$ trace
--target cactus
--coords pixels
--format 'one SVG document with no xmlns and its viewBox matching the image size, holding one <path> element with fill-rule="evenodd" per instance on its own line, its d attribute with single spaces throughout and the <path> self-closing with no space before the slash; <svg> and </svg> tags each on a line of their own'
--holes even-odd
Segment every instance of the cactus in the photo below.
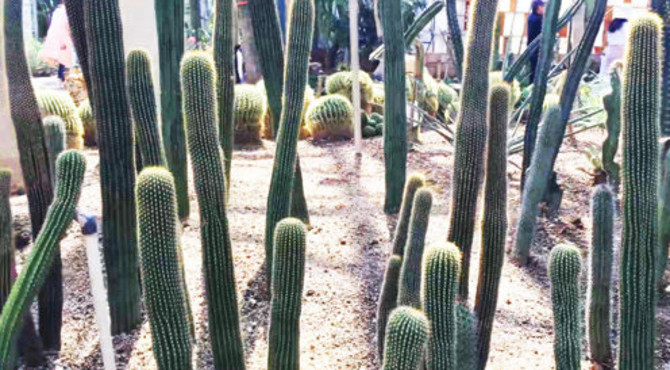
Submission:
<svg viewBox="0 0 670 370">
<path fill-rule="evenodd" d="M 661 121 L 660 125 L 661 129 L 661 135 L 664 137 L 670 135 L 670 107 L 669 103 L 670 99 L 670 5 L 664 0 L 651 0 L 651 8 L 662 18 L 663 24 L 663 54 L 662 77 L 663 85 L 662 83 L 661 114 Z"/>
<path fill-rule="evenodd" d="M 468 295 L 468 283 L 471 245 L 473 238 L 478 197 L 484 170 L 484 154 L 487 136 L 486 124 L 489 92 L 488 75 L 490 65 L 493 29 L 497 12 L 498 0 L 479 0 L 471 6 L 473 19 L 469 22 L 471 28 L 468 33 L 468 47 L 464 67 L 461 107 L 457 121 L 457 131 L 455 135 L 455 155 L 452 179 L 453 186 L 451 206 L 451 220 L 447 239 L 457 245 L 463 253 L 459 295 L 465 299 Z"/>
<path fill-rule="evenodd" d="M 456 358 L 457 368 L 467 370 L 477 368 L 477 352 L 478 342 L 476 332 L 478 324 L 474 315 L 462 302 L 456 305 L 456 318 L 457 322 L 456 335 Z"/>
<path fill-rule="evenodd" d="M 383 33 L 385 40 L 384 58 L 385 94 L 385 111 L 386 123 L 384 137 L 385 183 L 385 192 L 384 213 L 389 214 L 395 214 L 400 210 L 406 177 L 407 155 L 408 150 L 406 114 L 406 93 L 403 87 L 405 83 L 405 47 L 403 37 L 403 25 L 401 21 L 401 0 L 387 0 L 380 3 Z"/>
<path fill-rule="evenodd" d="M 456 299 L 459 285 L 458 281 L 461 267 L 461 254 L 459 250 L 453 243 L 432 245 L 427 251 L 424 257 L 423 268 L 423 290 L 422 288 L 424 310 L 430 322 L 431 335 L 426 356 L 426 366 L 428 370 L 439 369 L 454 369 L 456 365 L 457 332 Z"/>
<path fill-rule="evenodd" d="M 162 167 L 146 167 L 138 177 L 136 190 L 138 234 L 140 257 L 140 264 L 145 302 L 151 327 L 154 354 L 159 369 L 191 369 L 191 347 L 188 321 L 184 303 L 185 299 L 178 259 L 178 222 L 174 181 L 169 171 Z"/>
<path fill-rule="evenodd" d="M 90 99 L 87 99 L 81 102 L 77 110 L 78 114 L 82 123 L 84 131 L 83 138 L 85 146 L 90 147 L 97 145 L 97 128 L 94 115 L 91 108 Z"/>
<path fill-rule="evenodd" d="M 523 189 L 521 213 L 518 220 L 516 238 L 513 257 L 518 264 L 522 265 L 526 264 L 535 232 L 536 221 L 539 211 L 539 205 L 545 192 L 551 172 L 551 162 L 552 154 L 558 150 L 559 143 L 562 138 L 560 130 L 560 106 L 554 104 L 548 110 L 541 126 L 532 161 L 527 177 L 529 181 Z"/>
<path fill-rule="evenodd" d="M 398 255 L 392 255 L 388 260 L 380 295 L 378 302 L 377 319 L 377 336 L 378 354 L 381 362 L 383 358 L 386 329 L 389 315 L 397 306 L 397 302 L 399 279 L 402 262 L 402 258 Z"/>
<path fill-rule="evenodd" d="M 464 58 L 464 54 L 463 43 L 461 33 L 461 27 L 457 10 L 457 0 L 446 0 L 446 10 L 451 44 L 455 58 L 455 64 L 457 72 L 457 76 L 461 77 L 463 68 Z"/>
<path fill-rule="evenodd" d="M 338 94 L 344 96 L 351 102 L 352 100 L 352 84 L 353 86 L 352 76 L 353 72 L 346 71 L 344 72 L 337 72 L 327 77 L 326 82 L 326 88 L 327 94 Z M 367 73 L 363 71 L 359 71 L 360 94 L 361 100 L 361 107 L 367 107 L 372 100 L 373 94 L 373 81 Z"/>
<path fill-rule="evenodd" d="M 57 158 L 65 149 L 66 144 L 65 137 L 65 124 L 59 116 L 49 116 L 43 119 L 43 126 L 45 141 L 45 146 L 46 146 L 49 158 L 49 163 L 50 173 L 55 174 L 55 166 Z"/>
<path fill-rule="evenodd" d="M 383 368 L 385 370 L 413 370 L 419 367 L 429 335 L 429 323 L 424 314 L 417 310 L 409 307 L 399 307 L 392 312 L 390 316 L 387 328 Z"/>
<path fill-rule="evenodd" d="M 421 300 L 420 293 L 422 276 L 421 275 L 421 266 L 424 250 L 425 239 L 428 226 L 433 197 L 432 192 L 427 189 L 423 188 L 416 191 L 414 197 L 406 246 L 405 246 L 402 266 L 400 275 L 398 297 L 398 306 L 411 306 L 417 308 L 421 308 Z"/>
<path fill-rule="evenodd" d="M 117 0 L 111 1 L 85 1 L 84 6 L 87 39 L 89 50 L 89 64 L 94 93 L 93 108 L 97 123 L 100 160 L 100 178 L 102 194 L 103 244 L 108 282 L 108 295 L 113 334 L 125 333 L 135 328 L 141 323 L 139 270 L 138 261 L 135 206 L 134 197 L 135 175 L 133 137 L 133 128 L 125 85 L 125 66 L 121 19 Z"/>
<path fill-rule="evenodd" d="M 155 0 L 155 10 L 159 48 L 161 102 L 162 135 L 168 168 L 174 176 L 177 194 L 179 219 L 185 220 L 189 217 L 190 209 L 188 194 L 188 175 L 185 134 L 183 121 L 181 87 L 179 83 L 180 64 L 184 51 L 184 0 Z"/>
<path fill-rule="evenodd" d="M 226 185 L 222 154 L 218 135 L 216 86 L 216 73 L 212 56 L 203 52 L 192 52 L 185 55 L 182 63 L 181 76 L 184 118 L 196 187 L 196 192 L 200 209 L 202 246 L 211 340 L 216 368 L 244 369 L 244 355 L 239 328 L 236 289 L 231 244 L 226 213 Z"/>
<path fill-rule="evenodd" d="M 419 174 L 412 174 L 405 185 L 403 200 L 400 213 L 398 219 L 394 236 L 392 253 L 395 255 L 402 256 L 404 255 L 404 249 L 407 241 L 411 215 L 414 202 L 415 192 L 425 185 L 425 178 Z"/>
<path fill-rule="evenodd" d="M 661 84 L 662 24 L 657 16 L 649 14 L 634 21 L 628 37 L 622 91 L 622 204 L 623 226 L 621 247 L 620 298 L 620 344 L 618 364 L 621 370 L 653 368 L 655 333 L 655 271 L 654 260 L 657 256 L 658 244 L 658 206 L 657 201 L 659 161 L 660 92 Z"/>
<path fill-rule="evenodd" d="M 50 268 L 54 260 L 60 239 L 64 236 L 66 231 L 74 217 L 75 209 L 79 198 L 85 170 L 86 160 L 82 155 L 75 151 L 68 151 L 61 155 L 56 164 L 57 170 L 56 195 L 52 204 L 49 208 L 43 227 L 35 240 L 32 252 L 13 286 L 0 316 L 0 365 L 4 368 L 9 368 L 12 361 L 13 347 L 24 317 L 37 293 L 40 288 L 49 276 Z"/>
<path fill-rule="evenodd" d="M 223 149 L 227 183 L 230 188 L 230 178 L 235 131 L 234 124 L 234 113 L 232 108 L 235 103 L 235 93 L 234 89 L 235 79 L 234 47 L 236 42 L 235 14 L 236 10 L 236 3 L 232 0 L 216 0 L 215 5 L 214 30 L 214 59 L 218 77 L 217 82 L 218 110 L 219 132 L 221 145 Z"/>
<path fill-rule="evenodd" d="M 66 9 L 66 13 L 69 21 L 70 32 L 80 66 L 83 73 L 87 90 L 88 98 L 92 99 L 93 90 L 91 80 L 89 62 L 89 56 L 88 43 L 86 33 L 86 24 L 83 5 L 85 0 L 64 0 L 64 4 Z"/>
<path fill-rule="evenodd" d="M 265 110 L 265 98 L 261 91 L 254 85 L 243 84 L 241 85 L 236 85 L 234 91 L 234 141 L 241 144 L 248 143 L 257 144 L 261 144 L 261 132 L 263 117 Z"/>
<path fill-rule="evenodd" d="M 306 86 L 305 94 L 304 98 L 302 116 L 299 138 L 301 140 L 305 139 L 311 136 L 311 132 L 308 127 L 307 124 L 306 112 L 311 104 L 315 99 L 315 95 L 314 91 L 310 86 Z M 262 136 L 266 139 L 273 139 L 274 137 L 273 126 L 274 128 L 273 118 L 271 113 L 267 96 L 264 95 L 265 103 L 264 101 L 265 110 L 263 118 Z M 255 84 L 257 88 L 264 93 L 265 89 L 263 81 L 262 80 Z"/>
<path fill-rule="evenodd" d="M 581 259 L 579 251 L 575 246 L 565 244 L 554 247 L 551 252 L 548 270 L 551 283 L 551 295 L 554 318 L 554 351 L 556 370 L 579 370 L 581 358 L 581 340 L 579 286 L 579 278 L 581 267 Z"/>
<path fill-rule="evenodd" d="M 458 101 L 458 93 L 450 86 L 443 82 L 438 83 L 438 89 L 437 96 L 439 105 L 442 110 L 448 110 L 452 104 Z"/>
<path fill-rule="evenodd" d="M 11 173 L 8 169 L 0 168 L 0 309 L 2 308 L 10 292 L 12 281 L 12 270 L 14 263 L 14 251 L 12 239 L 12 216 L 10 203 L 11 191 Z"/>
<path fill-rule="evenodd" d="M 141 161 L 142 167 L 161 166 L 166 166 L 165 155 L 158 125 L 158 119 L 156 109 L 155 93 L 153 84 L 150 57 L 147 51 L 140 49 L 133 49 L 127 57 L 127 74 L 128 94 L 133 117 L 135 122 L 135 131 L 136 141 L 140 150 L 136 155 Z"/>
<path fill-rule="evenodd" d="M 589 271 L 589 284 L 587 294 L 587 318 L 588 340 L 591 360 L 604 366 L 612 367 L 612 351 L 609 337 L 610 329 L 610 299 L 613 256 L 613 223 L 614 211 L 613 194 L 607 185 L 599 185 L 592 196 L 591 210 L 592 218 L 592 229 Z"/>
<path fill-rule="evenodd" d="M 607 172 L 610 184 L 617 187 L 620 181 L 620 166 L 614 160 L 618 149 L 621 126 L 621 83 L 619 74 L 617 69 L 610 70 L 610 78 L 611 92 L 603 97 L 603 105 L 607 113 L 606 128 L 607 126 L 607 136 L 602 145 L 602 155 L 603 169 Z"/>
<path fill-rule="evenodd" d="M 300 220 L 293 218 L 287 218 L 278 223 L 275 232 L 274 264 L 272 274 L 272 308 L 269 337 L 268 369 L 300 369 L 299 355 L 300 353 L 299 328 L 305 269 L 306 228 Z"/>
<path fill-rule="evenodd" d="M 327 138 L 351 138 L 353 135 L 353 108 L 350 102 L 342 96 L 338 95 L 325 96 L 315 100 L 309 107 L 306 113 L 307 122 L 307 126 L 316 140 Z"/>
<path fill-rule="evenodd" d="M 554 47 L 556 39 L 555 33 L 559 30 L 557 27 L 559 12 L 561 7 L 561 0 L 553 0 L 548 3 L 543 17 L 541 41 L 537 65 L 534 75 L 533 90 L 529 106 L 529 115 L 524 134 L 524 138 L 521 187 L 523 191 L 526 185 L 527 171 L 530 166 L 537 139 L 536 138 L 539 124 L 541 119 L 551 65 L 553 59 Z"/>
<path fill-rule="evenodd" d="M 482 240 L 479 265 L 479 273 L 474 312 L 477 318 L 478 330 L 477 355 L 478 369 L 484 369 L 487 363 L 491 336 L 498 297 L 498 291 L 504 259 L 507 231 L 507 128 L 509 99 L 510 95 L 509 88 L 504 84 L 493 86 L 490 95 L 489 124 L 484 197 L 484 206 L 482 224 Z"/>
<path fill-rule="evenodd" d="M 659 283 L 662 283 L 664 274 L 667 267 L 670 244 L 670 141 L 666 140 L 663 149 L 661 159 L 661 178 L 659 200 L 659 216 L 658 220 L 659 226 L 659 254 L 656 272 L 656 278 Z"/>
<path fill-rule="evenodd" d="M 80 118 L 74 101 L 67 92 L 61 91 L 43 90 L 36 93 L 37 102 L 41 112 L 42 117 L 45 118 L 52 115 L 56 115 L 62 118 L 64 122 L 67 136 L 67 148 L 79 150 L 83 148 L 83 138 L 84 130 L 82 122 Z"/>
</svg>

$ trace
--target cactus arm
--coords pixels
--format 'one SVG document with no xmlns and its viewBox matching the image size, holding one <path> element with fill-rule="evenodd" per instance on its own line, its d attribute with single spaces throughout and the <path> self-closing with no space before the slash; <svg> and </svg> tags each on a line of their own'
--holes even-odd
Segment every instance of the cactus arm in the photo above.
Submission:
<svg viewBox="0 0 670 370">
<path fill-rule="evenodd" d="M 487 119 L 489 84 L 489 74 L 493 33 L 498 1 L 494 0 L 478 0 L 472 6 L 470 29 L 468 33 L 468 45 L 464 65 L 461 107 L 457 122 L 457 131 L 455 137 L 455 150 L 452 198 L 450 212 L 451 217 L 447 240 L 457 245 L 463 253 L 459 293 L 462 298 L 468 298 L 468 287 L 470 252 L 475 228 L 478 193 L 481 186 L 484 169 L 484 154 L 487 136 Z"/>
<path fill-rule="evenodd" d="M 235 37 L 234 26 L 235 8 L 233 0 L 217 0 L 215 5 L 214 56 L 218 76 L 217 84 L 219 132 L 221 145 L 223 149 L 227 184 L 230 189 L 230 181 L 235 129 L 233 119 L 233 107 L 235 99 L 234 93 L 235 81 L 234 51 Z"/>
<path fill-rule="evenodd" d="M 394 255 L 403 256 L 405 247 L 407 241 L 411 215 L 414 202 L 415 193 L 425 184 L 425 178 L 421 175 L 413 174 L 408 180 L 405 186 L 402 204 L 394 235 L 392 252 Z"/>
<path fill-rule="evenodd" d="M 378 353 L 381 363 L 383 360 L 385 336 L 387 324 L 390 313 L 397 307 L 397 301 L 399 277 L 402 264 L 402 258 L 397 255 L 392 255 L 388 261 L 381 290 L 380 297 L 378 301 L 377 320 L 377 337 Z"/>
<path fill-rule="evenodd" d="M 429 336 L 429 323 L 424 314 L 417 310 L 409 307 L 400 307 L 392 311 L 387 328 L 383 370 L 403 370 L 418 369 L 422 359 L 424 350 Z"/>
<path fill-rule="evenodd" d="M 30 305 L 47 278 L 57 250 L 60 239 L 64 236 L 75 215 L 75 209 L 79 198 L 84 175 L 86 162 L 84 156 L 75 151 L 69 151 L 62 154 L 57 161 L 57 193 L 52 204 L 49 208 L 43 227 L 36 239 L 30 256 L 13 286 L 0 316 L 0 368 L 10 368 L 14 349 L 15 339 L 18 334 L 24 316 L 28 311 Z"/>
</svg>

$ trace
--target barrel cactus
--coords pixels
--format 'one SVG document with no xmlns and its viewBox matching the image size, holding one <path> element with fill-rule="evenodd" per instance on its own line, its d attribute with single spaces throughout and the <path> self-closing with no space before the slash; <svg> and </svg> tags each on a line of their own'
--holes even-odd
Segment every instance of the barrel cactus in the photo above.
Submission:
<svg viewBox="0 0 670 370">
<path fill-rule="evenodd" d="M 247 84 L 235 85 L 234 94 L 234 110 L 233 114 L 234 118 L 235 137 L 234 142 L 237 144 L 261 144 L 261 132 L 263 117 L 265 113 L 265 97 L 261 90 L 256 86 Z"/>
<path fill-rule="evenodd" d="M 79 116 L 83 126 L 84 133 L 83 135 L 84 145 L 88 147 L 97 146 L 97 129 L 95 119 L 91 108 L 90 99 L 85 99 L 87 100 L 82 101 L 77 109 L 77 112 Z"/>
<path fill-rule="evenodd" d="M 330 138 L 328 139 L 349 138 L 353 137 L 353 108 L 350 102 L 345 98 L 339 95 L 325 96 L 315 100 L 309 107 L 306 113 L 307 122 L 307 126 L 316 140 Z"/>
<path fill-rule="evenodd" d="M 307 126 L 306 113 L 308 108 L 315 99 L 315 95 L 314 91 L 310 86 L 306 86 L 303 104 L 303 115 L 300 127 L 299 139 L 304 140 L 312 135 Z M 271 113 L 267 96 L 265 96 L 265 110 L 263 122 L 262 136 L 266 139 L 273 139 L 275 135 L 273 131 L 273 117 Z M 257 88 L 263 92 L 265 91 L 263 79 L 256 83 Z"/>
<path fill-rule="evenodd" d="M 83 144 L 84 128 L 73 99 L 66 91 L 43 90 L 37 92 L 36 96 L 39 107 L 43 118 L 52 115 L 56 115 L 62 118 L 65 124 L 67 139 L 67 149 L 83 149 Z"/>
<path fill-rule="evenodd" d="M 353 81 L 352 77 L 353 72 L 345 71 L 341 72 L 338 72 L 331 75 L 326 79 L 326 92 L 329 94 L 338 94 L 346 97 L 351 103 L 352 95 L 352 89 Z M 359 78 L 361 102 L 361 107 L 366 108 L 372 100 L 373 96 L 373 81 L 367 73 L 363 71 L 359 71 Z"/>
<path fill-rule="evenodd" d="M 386 370 L 409 370 L 418 368 L 423 357 L 423 353 L 429 337 L 429 323 L 425 316 L 421 311 L 408 307 L 399 307 L 391 313 L 387 327 L 385 343 L 383 369 Z"/>
</svg>

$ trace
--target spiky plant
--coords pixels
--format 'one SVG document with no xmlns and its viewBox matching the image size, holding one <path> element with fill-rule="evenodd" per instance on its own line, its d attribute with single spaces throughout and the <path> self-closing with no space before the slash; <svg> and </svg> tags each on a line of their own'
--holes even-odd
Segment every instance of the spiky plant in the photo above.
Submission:
<svg viewBox="0 0 670 370">
<path fill-rule="evenodd" d="M 79 150 L 83 148 L 83 142 L 84 128 L 75 103 L 71 96 L 65 91 L 42 90 L 37 92 L 36 97 L 43 118 L 53 115 L 61 117 L 64 122 L 67 136 L 67 148 Z"/>
<path fill-rule="evenodd" d="M 82 123 L 84 131 L 83 137 L 85 146 L 90 147 L 97 145 L 97 128 L 94 115 L 92 111 L 90 102 L 90 98 L 80 103 L 79 107 L 77 109 L 78 114 Z"/>
<path fill-rule="evenodd" d="M 394 255 L 403 256 L 404 254 L 404 249 L 407 241 L 411 215 L 414 202 L 414 197 L 416 192 L 425 185 L 425 179 L 423 175 L 417 174 L 412 174 L 406 183 L 403 195 L 403 200 L 394 235 L 392 252 Z"/>
<path fill-rule="evenodd" d="M 235 100 L 235 93 L 234 89 L 235 77 L 234 47 L 236 42 L 235 13 L 237 4 L 231 0 L 216 0 L 215 5 L 214 30 L 214 58 L 218 77 L 217 82 L 218 110 L 219 132 L 221 145 L 223 149 L 227 183 L 230 188 L 230 182 L 234 136 L 234 115 L 232 107 Z"/>
<path fill-rule="evenodd" d="M 307 126 L 316 140 L 328 138 L 338 139 L 339 138 L 351 138 L 353 135 L 353 108 L 350 102 L 344 97 L 340 95 L 328 95 L 320 98 L 311 103 L 306 113 Z"/>
<path fill-rule="evenodd" d="M 610 80 L 611 92 L 603 97 L 603 105 L 607 113 L 606 128 L 607 126 L 607 137 L 602 145 L 602 157 L 603 167 L 608 175 L 609 183 L 617 188 L 620 181 L 620 168 L 619 164 L 615 162 L 615 157 L 618 150 L 621 127 L 621 82 L 618 70 L 614 69 L 610 73 Z"/>
<path fill-rule="evenodd" d="M 399 307 L 392 312 L 390 316 L 387 328 L 384 361 L 382 368 L 385 370 L 413 370 L 419 367 L 429 335 L 429 323 L 425 316 L 421 311 L 408 307 Z"/>
<path fill-rule="evenodd" d="M 58 156 L 65 150 L 66 144 L 65 124 L 59 116 L 49 116 L 43 119 L 43 127 L 45 139 L 45 144 L 48 152 L 50 173 L 55 174 L 55 166 Z"/>
<path fill-rule="evenodd" d="M 381 362 L 383 359 L 384 348 L 386 329 L 389 315 L 397 306 L 398 287 L 400 272 L 402 264 L 402 257 L 398 255 L 392 255 L 388 260 L 380 295 L 378 302 L 377 319 L 377 336 L 378 354 Z"/>
<path fill-rule="evenodd" d="M 261 144 L 261 132 L 263 116 L 265 112 L 265 98 L 263 94 L 255 85 L 242 84 L 235 86 L 234 97 L 234 141 L 238 144 Z"/>
</svg>

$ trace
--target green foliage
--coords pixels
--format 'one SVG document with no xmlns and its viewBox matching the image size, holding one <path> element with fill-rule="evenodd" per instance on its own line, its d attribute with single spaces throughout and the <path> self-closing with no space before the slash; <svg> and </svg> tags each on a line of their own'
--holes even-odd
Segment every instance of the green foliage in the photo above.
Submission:
<svg viewBox="0 0 670 370">
<path fill-rule="evenodd" d="M 287 218 L 278 223 L 275 232 L 274 264 L 272 274 L 272 308 L 269 337 L 268 369 L 300 369 L 300 339 L 299 323 L 300 319 L 305 269 L 306 228 L 300 220 L 293 218 Z"/>
<path fill-rule="evenodd" d="M 432 192 L 424 187 L 416 191 L 411 212 L 409 228 L 407 240 L 404 250 L 403 262 L 400 275 L 398 299 L 398 306 L 411 306 L 417 308 L 421 308 L 421 300 L 420 293 L 422 276 L 421 275 L 421 265 L 423 257 L 425 240 L 433 198 Z"/>
<path fill-rule="evenodd" d="M 610 72 L 610 78 L 611 92 L 607 95 L 603 97 L 603 104 L 607 114 L 606 127 L 607 125 L 607 137 L 602 145 L 602 153 L 603 169 L 607 172 L 610 184 L 617 187 L 620 182 L 620 165 L 614 161 L 619 145 L 619 139 L 621 128 L 621 83 L 618 71 L 615 69 Z"/>
<path fill-rule="evenodd" d="M 175 189 L 173 175 L 163 167 L 146 167 L 139 175 L 136 186 L 138 235 L 144 299 L 151 327 L 154 355 L 160 369 L 191 369 L 191 345 L 184 293 L 178 255 L 179 236 Z"/>
<path fill-rule="evenodd" d="M 351 102 L 352 100 L 353 72 L 344 71 L 346 72 L 337 72 L 327 77 L 325 86 L 328 94 L 338 94 L 344 96 Z M 363 71 L 359 71 L 360 96 L 361 100 L 361 107 L 367 107 L 372 100 L 373 96 L 373 81 L 367 73 Z"/>
<path fill-rule="evenodd" d="M 379 358 L 383 359 L 386 329 L 389 315 L 397 306 L 397 301 L 399 280 L 402 263 L 402 257 L 394 254 L 389 258 L 385 272 L 380 297 L 378 301 L 377 320 L 377 341 Z"/>
<path fill-rule="evenodd" d="M 456 368 L 457 330 L 456 301 L 458 290 L 458 282 L 461 266 L 461 253 L 455 245 L 450 243 L 432 245 L 425 254 L 423 265 L 423 290 L 422 288 L 424 310 L 429 320 L 431 333 L 426 356 L 426 366 L 428 370 L 441 369 L 451 369 Z"/>
<path fill-rule="evenodd" d="M 659 162 L 658 143 L 659 137 L 662 37 L 662 23 L 657 16 L 649 14 L 641 17 L 633 22 L 628 36 L 626 57 L 622 87 L 622 210 L 623 226 L 621 244 L 620 295 L 620 312 L 619 369 L 624 370 L 653 368 L 655 336 L 655 309 L 656 301 L 654 260 L 657 256 L 658 246 L 658 206 L 657 201 Z"/>
<path fill-rule="evenodd" d="M 56 192 L 55 198 L 47 213 L 43 227 L 36 239 L 31 254 L 14 284 L 0 316 L 0 364 L 3 368 L 8 367 L 12 364 L 13 347 L 23 320 L 39 290 L 46 281 L 57 253 L 59 243 L 73 219 L 79 198 L 85 170 L 86 162 L 84 156 L 75 151 L 68 151 L 61 155 L 56 164 L 57 169 Z"/>
<path fill-rule="evenodd" d="M 429 335 L 429 323 L 424 314 L 417 310 L 409 307 L 399 307 L 392 312 L 387 326 L 383 368 L 385 370 L 413 370 L 419 367 Z"/>
<path fill-rule="evenodd" d="M 223 156 L 220 146 L 217 121 L 216 73 L 212 56 L 203 52 L 188 52 L 182 61 L 181 78 L 183 93 L 183 103 L 184 119 L 200 212 L 204 275 L 207 295 L 209 324 L 215 367 L 225 369 L 245 369 L 244 354 L 239 327 L 236 290 L 233 260 L 226 210 L 226 182 L 223 161 Z"/>
<path fill-rule="evenodd" d="M 234 89 L 234 121 L 235 137 L 234 142 L 242 144 L 246 143 L 261 144 L 261 131 L 265 110 L 265 96 L 256 85 L 241 84 L 243 85 L 236 85 Z"/>
<path fill-rule="evenodd" d="M 316 99 L 309 107 L 306 113 L 306 118 L 308 127 L 315 139 L 326 139 L 349 138 L 353 136 L 353 108 L 350 102 L 345 98 L 340 95 L 331 95 Z"/>
<path fill-rule="evenodd" d="M 551 294 L 554 317 L 554 352 L 556 368 L 560 370 L 579 370 L 581 359 L 581 342 L 582 338 L 579 293 L 579 278 L 581 267 L 581 259 L 579 251 L 575 246 L 564 244 L 555 246 L 551 252 L 548 272 L 551 282 Z"/>
<path fill-rule="evenodd" d="M 40 109 L 43 118 L 53 115 L 61 117 L 64 122 L 67 136 L 67 149 L 83 149 L 83 140 L 84 128 L 73 99 L 66 91 L 44 90 L 37 92 L 36 96 L 38 105 Z"/>
</svg>

